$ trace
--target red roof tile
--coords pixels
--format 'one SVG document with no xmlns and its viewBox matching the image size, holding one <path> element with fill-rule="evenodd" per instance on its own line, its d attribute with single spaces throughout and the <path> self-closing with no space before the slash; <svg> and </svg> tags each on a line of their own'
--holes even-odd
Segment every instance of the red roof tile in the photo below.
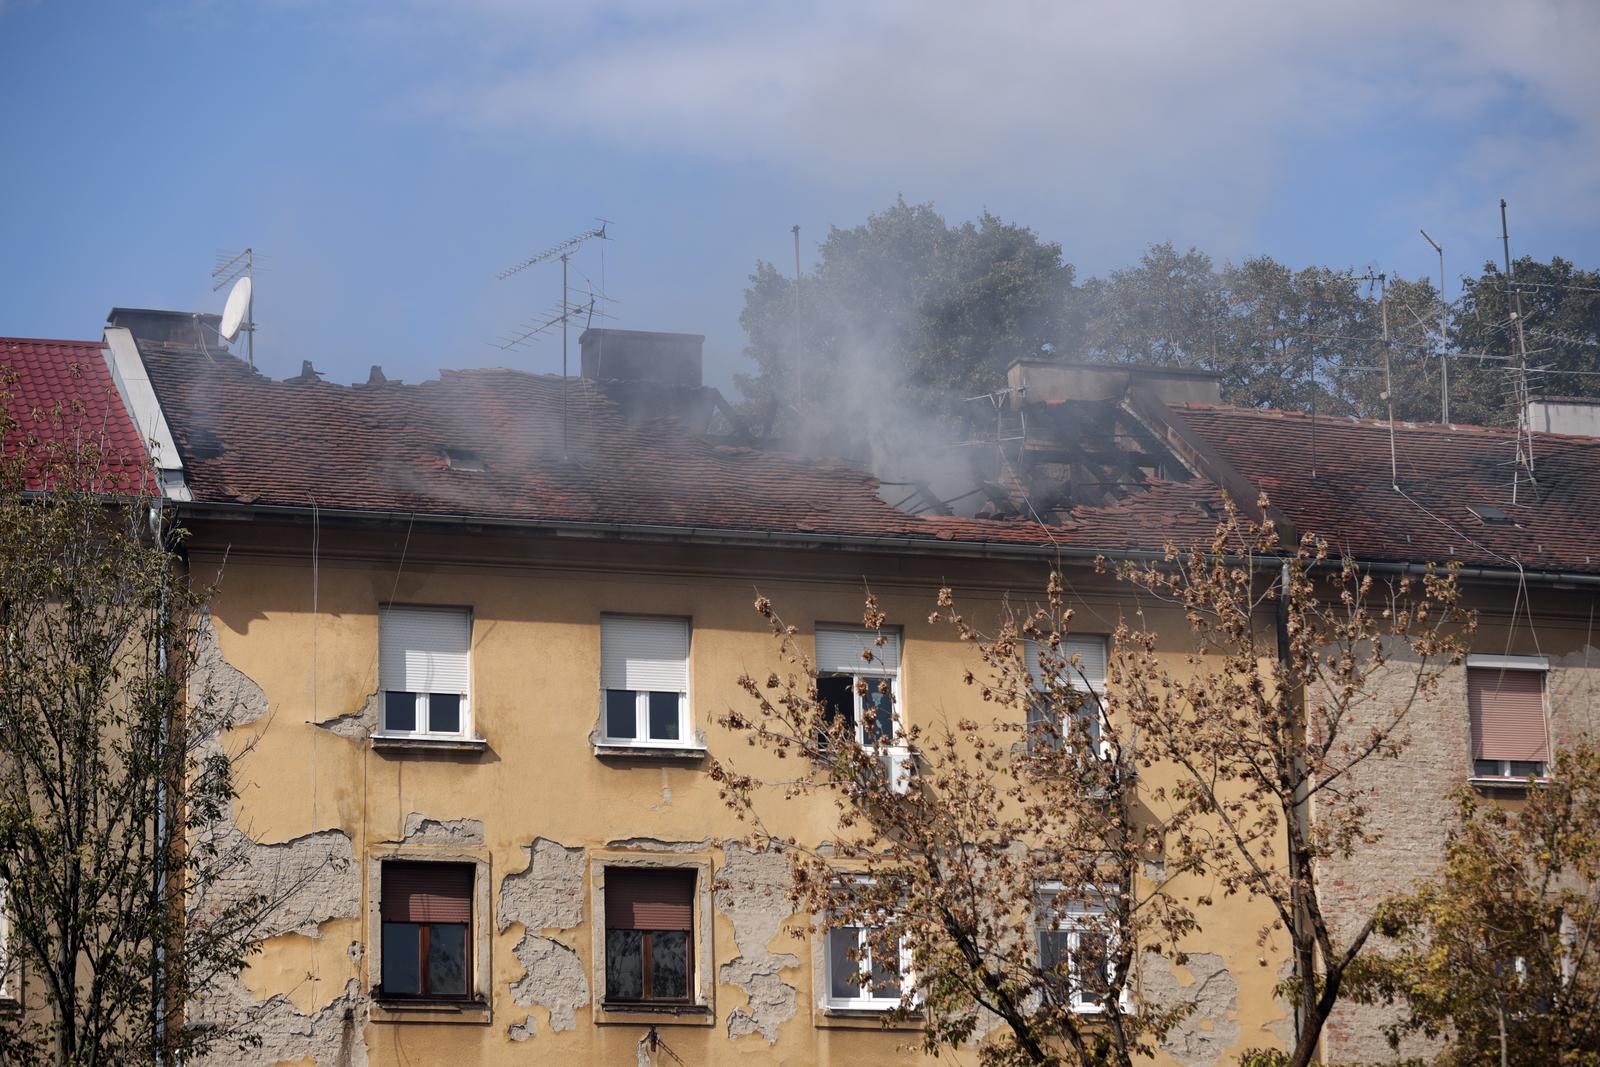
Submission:
<svg viewBox="0 0 1600 1067">
<path fill-rule="evenodd" d="M 144 467 L 145 449 L 121 401 L 101 352 L 101 342 L 0 337 L 0 392 L 16 425 L 5 434 L 4 446 L 11 449 L 28 440 L 47 446 L 82 442 L 98 444 L 103 457 L 102 471 L 108 491 L 125 490 L 137 485 Z M 38 478 L 31 478 L 29 488 L 40 488 Z"/>
<path fill-rule="evenodd" d="M 1391 475 L 1388 423 L 1378 421 L 1322 417 L 1316 419 L 1314 464 L 1312 420 L 1304 414 L 1221 407 L 1181 407 L 1176 413 L 1232 466 L 1269 495 L 1272 504 L 1303 532 L 1315 532 L 1359 559 L 1395 561 L 1457 561 L 1478 567 L 1600 573 L 1600 438 L 1534 434 L 1534 487 L 1523 481 L 1513 502 L 1515 435 L 1511 430 L 1463 426 L 1395 424 L 1394 435 L 1398 489 Z M 1507 524 L 1488 524 L 1468 509 L 1486 504 L 1511 518 Z"/>
</svg>

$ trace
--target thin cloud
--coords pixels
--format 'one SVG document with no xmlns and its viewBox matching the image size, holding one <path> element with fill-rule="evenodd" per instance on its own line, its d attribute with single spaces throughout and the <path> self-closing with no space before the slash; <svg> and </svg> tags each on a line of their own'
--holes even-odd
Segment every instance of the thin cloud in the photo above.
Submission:
<svg viewBox="0 0 1600 1067">
<path fill-rule="evenodd" d="M 1529 219 L 1546 212 L 1575 221 L 1600 217 L 1600 66 L 1591 60 L 1600 32 L 1600 6 L 1587 3 L 1357 3 L 1328 8 L 1222 0 L 1202 5 L 1173 0 L 1136 6 L 1039 3 L 976 5 L 960 0 L 888 3 L 749 4 L 727 0 L 589 5 L 578 15 L 552 5 L 479 0 L 470 16 L 504 40 L 524 35 L 534 60 L 497 62 L 490 71 L 447 75 L 430 88 L 435 110 L 477 126 L 500 130 L 555 129 L 612 145 L 779 166 L 821 182 L 851 186 L 932 176 L 945 188 L 1050 192 L 1096 204 L 1106 214 L 1127 219 L 1148 211 L 1192 217 L 1221 194 L 1243 202 L 1269 195 L 1294 146 L 1380 118 L 1487 125 L 1457 146 L 1461 164 L 1475 166 L 1510 144 L 1520 154 L 1497 168 L 1526 200 Z M 1488 129 L 1508 111 L 1540 116 L 1539 129 Z M 434 18 L 432 3 L 412 9 Z"/>
</svg>

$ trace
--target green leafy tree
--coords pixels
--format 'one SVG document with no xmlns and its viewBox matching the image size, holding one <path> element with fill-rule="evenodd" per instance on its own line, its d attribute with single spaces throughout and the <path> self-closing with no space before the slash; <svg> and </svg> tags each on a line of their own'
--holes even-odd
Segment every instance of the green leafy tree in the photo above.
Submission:
<svg viewBox="0 0 1600 1067">
<path fill-rule="evenodd" d="M 23 1010 L 0 1016 L 0 1061 L 10 1064 L 90 1065 L 158 1062 L 205 1050 L 225 1035 L 184 1022 L 185 1010 L 220 973 L 236 971 L 251 949 L 251 932 L 267 902 L 249 895 L 201 912 L 184 904 L 223 878 L 237 858 L 204 842 L 204 830 L 230 817 L 231 762 L 216 740 L 223 725 L 207 694 L 188 694 L 187 676 L 203 606 L 178 567 L 179 534 L 163 525 L 159 504 L 139 489 L 152 483 L 141 458 L 104 455 L 83 411 L 61 406 L 20 427 L 8 417 L 0 395 L 5 447 L 0 453 L 0 885 L 7 920 L 0 979 Z"/>
<path fill-rule="evenodd" d="M 1520 805 L 1487 800 L 1466 789 L 1457 795 L 1458 810 L 1441 875 L 1387 906 L 1384 931 L 1399 938 L 1399 952 L 1381 961 L 1379 988 L 1404 1004 L 1408 1014 L 1393 1030 L 1394 1037 L 1417 1033 L 1446 1040 L 1441 1067 L 1554 1064 L 1581 1067 L 1600 1064 L 1600 749 L 1586 743 L 1557 754 L 1548 781 L 1532 786 Z"/>
<path fill-rule="evenodd" d="M 1350 270 L 1312 267 L 1296 271 L 1268 256 L 1220 266 L 1195 248 L 1181 254 L 1169 243 L 1149 247 L 1137 266 L 1086 282 L 1082 289 L 1087 353 L 1102 360 L 1209 369 L 1221 374 L 1224 399 L 1235 404 L 1387 417 L 1391 393 L 1396 419 L 1438 419 L 1437 295 L 1426 281 L 1391 280 L 1387 288 L 1389 320 L 1389 379 L 1384 377 L 1383 308 L 1377 284 Z"/>
<path fill-rule="evenodd" d="M 1496 358 L 1456 360 L 1451 369 L 1452 416 L 1466 421 L 1495 425 L 1513 425 L 1518 414 L 1513 404 L 1506 371 L 1525 343 L 1533 396 L 1600 397 L 1600 377 L 1589 373 L 1600 367 L 1600 271 L 1580 269 L 1559 256 L 1546 263 L 1525 256 L 1514 262 L 1514 282 L 1509 282 L 1500 267 L 1489 261 L 1478 278 L 1469 280 L 1451 323 L 1451 341 L 1458 350 Z M 1516 297 L 1521 297 L 1523 318 L 1521 339 L 1513 315 Z"/>
<path fill-rule="evenodd" d="M 832 228 L 819 246 L 816 268 L 798 282 L 771 263 L 759 263 L 751 278 L 741 318 L 756 373 L 738 377 L 738 384 L 757 420 L 786 433 L 807 425 L 832 435 L 871 415 L 872 397 L 892 396 L 920 412 L 958 412 L 960 399 L 1001 388 L 1011 360 L 1072 350 L 1076 336 L 1073 314 L 1074 269 L 1063 260 L 1060 245 L 1041 241 L 1033 231 L 985 212 L 977 220 L 951 225 L 929 204 L 911 205 L 901 200 L 852 228 Z"/>
</svg>

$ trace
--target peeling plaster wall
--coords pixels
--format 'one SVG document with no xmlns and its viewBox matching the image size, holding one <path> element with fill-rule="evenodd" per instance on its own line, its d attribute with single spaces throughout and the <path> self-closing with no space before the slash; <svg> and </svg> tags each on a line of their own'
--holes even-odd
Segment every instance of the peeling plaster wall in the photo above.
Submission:
<svg viewBox="0 0 1600 1067">
<path fill-rule="evenodd" d="M 1241 1029 L 1237 1014 L 1239 985 L 1219 954 L 1200 952 L 1188 954 L 1184 967 L 1177 967 L 1159 954 L 1145 953 L 1140 970 L 1140 993 L 1151 1003 L 1167 1008 L 1186 1005 L 1191 1011 L 1168 1033 L 1160 1048 L 1184 1067 L 1212 1067 L 1239 1041 Z"/>
<path fill-rule="evenodd" d="M 359 1067 L 368 1061 L 363 1034 L 365 1005 L 355 973 L 362 953 L 359 942 L 350 941 L 339 955 L 318 950 L 324 926 L 359 916 L 360 879 L 350 836 L 338 830 L 322 830 L 278 843 L 258 843 L 232 823 L 236 813 L 230 810 L 222 825 L 201 830 L 219 850 L 225 870 L 221 878 L 191 899 L 190 908 L 199 913 L 262 893 L 272 905 L 257 930 L 270 952 L 274 941 L 294 937 L 312 942 L 303 949 L 312 972 L 289 990 L 258 999 L 243 974 L 223 975 L 190 1012 L 198 1020 L 214 1024 L 225 1033 L 247 1033 L 260 1040 L 257 1048 L 231 1049 L 227 1040 L 200 1063 L 266 1065 L 305 1057 L 342 1067 Z M 223 658 L 214 627 L 205 627 L 191 680 L 192 691 L 216 702 L 236 728 L 259 722 L 269 716 L 269 704 L 262 689 Z M 344 974 L 343 991 L 318 1010 L 303 1010 L 316 1002 L 322 957 L 328 957 L 330 982 Z M 215 751 L 239 751 L 232 736 L 212 740 Z M 236 765 L 236 777 L 245 769 L 243 758 Z"/>
<path fill-rule="evenodd" d="M 800 968 L 798 955 L 771 951 L 771 944 L 792 912 L 785 894 L 791 882 L 788 859 L 776 852 L 756 853 L 731 842 L 724 847 L 724 858 L 715 899 L 717 909 L 731 919 L 739 955 L 719 968 L 718 979 L 745 992 L 747 1003 L 729 1012 L 725 1029 L 731 1038 L 758 1032 L 770 1044 L 777 1042 L 780 1026 L 795 1015 L 797 1008 L 797 987 L 783 980 L 781 972 Z"/>
<path fill-rule="evenodd" d="M 576 1011 L 589 1003 L 589 985 L 582 962 L 574 947 L 540 932 L 575 928 L 583 922 L 584 878 L 584 849 L 567 847 L 541 837 L 527 847 L 528 865 L 523 871 L 507 876 L 502 882 L 499 897 L 499 930 L 503 933 L 513 924 L 522 924 L 527 930 L 513 951 L 523 970 L 522 977 L 511 983 L 509 990 L 514 1004 L 525 1007 L 537 1005 L 547 1008 L 551 1031 L 573 1030 L 577 1024 Z M 532 1016 L 508 1028 L 508 1036 L 517 1041 L 527 1040 L 535 1032 Z"/>
<path fill-rule="evenodd" d="M 314 626 L 308 530 L 229 525 L 212 545 L 191 550 L 198 577 L 227 544 L 227 575 L 214 604 L 214 673 L 242 700 L 236 740 L 256 742 L 244 760 L 235 830 L 259 877 L 295 878 L 308 865 L 328 874 L 309 899 L 284 908 L 258 968 L 218 997 L 217 1012 L 255 1012 L 267 1028 L 262 1062 L 501 1063 L 719 1063 L 733 1059 L 843 1067 L 922 1062 L 914 1032 L 816 1012 L 815 949 L 786 903 L 787 863 L 733 843 L 746 829 L 723 806 L 703 763 L 598 760 L 589 746 L 599 672 L 598 622 L 602 613 L 675 615 L 692 619 L 691 717 L 713 752 L 745 771 L 781 778 L 788 767 L 754 750 L 731 750 L 715 716 L 745 699 L 736 679 L 775 667 L 772 638 L 750 607 L 752 585 L 771 596 L 800 631 L 860 616 L 862 568 L 905 637 L 903 697 L 911 721 L 986 710 L 963 680 L 973 651 L 926 618 L 932 595 L 947 581 L 965 593 L 974 574 L 988 582 L 966 600 L 969 617 L 1002 612 L 1005 592 L 1042 590 L 1045 572 L 1033 565 L 924 563 L 817 555 L 546 542 L 491 533 L 444 537 L 417 530 L 401 567 L 402 534 L 337 530 L 324 523 Z M 493 1010 L 462 1020 L 403 1013 L 366 999 L 379 980 L 378 861 L 399 855 L 477 863 L 476 934 L 489 942 L 476 956 Z M 617 862 L 693 868 L 702 873 L 695 967 L 709 1013 L 619 1017 L 597 1005 L 604 979 L 603 900 L 594 894 L 594 867 Z M 467 606 L 472 611 L 472 719 L 482 750 L 433 751 L 374 747 L 367 741 L 378 721 L 378 603 Z M 1258 1035 L 1269 1018 L 1271 972 L 1252 970 L 1257 914 L 1234 903 L 1216 929 L 1228 942 L 1242 1031 Z M 826 799 L 798 797 L 781 805 L 782 832 L 816 842 L 837 828 L 837 816 Z M 1087 572 L 1076 587 L 1088 604 L 1080 618 L 1114 619 L 1116 604 Z M 654 1049 L 642 1039 L 651 1024 L 659 1031 Z M 952 1061 L 973 1063 L 976 1051 L 965 1048 Z M 321 975 L 308 994 L 304 975 Z"/>
</svg>

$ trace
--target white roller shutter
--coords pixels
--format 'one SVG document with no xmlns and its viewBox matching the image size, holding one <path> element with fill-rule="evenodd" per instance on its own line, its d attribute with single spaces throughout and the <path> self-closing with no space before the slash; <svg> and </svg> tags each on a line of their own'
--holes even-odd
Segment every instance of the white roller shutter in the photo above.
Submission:
<svg viewBox="0 0 1600 1067">
<path fill-rule="evenodd" d="M 864 628 L 826 627 L 819 626 L 816 631 L 816 671 L 823 672 L 885 674 L 898 672 L 900 664 L 900 635 L 894 631 L 883 631 L 884 643 L 880 646 L 875 643 L 877 634 Z M 864 650 L 872 653 L 872 661 L 863 660 Z"/>
<path fill-rule="evenodd" d="M 1104 637 L 1069 637 L 1063 640 L 1058 657 L 1064 664 L 1063 669 L 1073 686 L 1081 688 L 1084 678 L 1079 676 L 1079 669 L 1093 687 L 1103 687 L 1106 681 L 1107 667 L 1107 643 Z M 1036 684 L 1042 686 L 1041 653 L 1040 641 L 1028 640 L 1025 644 L 1026 667 Z M 1071 662 L 1074 655 L 1079 657 L 1079 665 L 1073 669 Z"/>
<path fill-rule="evenodd" d="M 684 693 L 688 691 L 689 621 L 684 619 L 645 618 L 607 615 L 601 618 L 601 686 L 606 689 Z"/>
<path fill-rule="evenodd" d="M 469 611 L 458 609 L 403 607 L 386 607 L 380 610 L 380 677 L 383 690 L 466 695 L 469 691 L 471 622 Z"/>
</svg>

